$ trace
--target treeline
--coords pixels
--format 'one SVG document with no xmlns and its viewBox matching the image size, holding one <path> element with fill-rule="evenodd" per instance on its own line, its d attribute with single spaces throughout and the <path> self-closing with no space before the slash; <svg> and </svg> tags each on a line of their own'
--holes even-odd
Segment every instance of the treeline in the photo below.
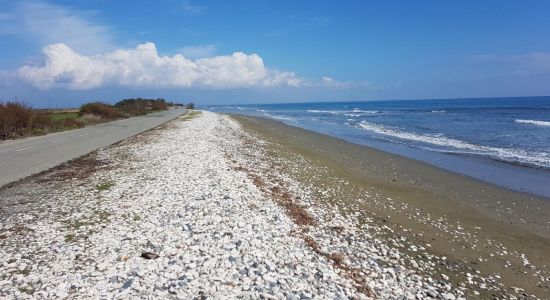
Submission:
<svg viewBox="0 0 550 300">
<path fill-rule="evenodd" d="M 129 99 L 125 99 L 118 102 L 114 106 L 128 112 L 132 112 L 135 114 L 143 114 L 148 111 L 153 110 L 164 110 L 171 106 L 175 105 L 172 103 L 168 103 L 162 98 L 152 99 L 134 98 Z"/>
<path fill-rule="evenodd" d="M 162 98 L 153 99 L 133 98 L 131 99 L 125 99 L 118 102 L 113 105 L 101 102 L 93 102 L 82 105 L 79 111 L 79 115 L 83 116 L 89 114 L 102 117 L 103 118 L 109 120 L 120 118 L 125 118 L 140 115 L 142 115 L 157 111 L 165 110 L 174 105 L 173 103 L 168 103 Z"/>
</svg>

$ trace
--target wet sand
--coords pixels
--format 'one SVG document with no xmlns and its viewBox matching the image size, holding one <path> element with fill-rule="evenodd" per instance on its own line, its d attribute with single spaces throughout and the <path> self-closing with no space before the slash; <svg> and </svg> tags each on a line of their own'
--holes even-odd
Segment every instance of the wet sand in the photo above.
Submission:
<svg viewBox="0 0 550 300">
<path fill-rule="evenodd" d="M 426 258 L 426 263 L 434 263 L 425 257 L 432 255 L 446 258 L 447 263 L 434 266 L 437 270 L 450 276 L 456 285 L 469 284 L 469 278 L 480 276 L 479 289 L 469 297 L 478 298 L 511 295 L 521 296 L 533 295 L 539 298 L 550 298 L 550 199 L 508 190 L 465 176 L 440 169 L 424 163 L 291 126 L 269 119 L 239 115 L 233 117 L 241 123 L 245 129 L 258 134 L 270 142 L 270 154 L 286 161 L 284 170 L 314 192 L 317 200 L 333 204 L 345 213 L 362 215 L 366 218 L 373 218 L 382 226 L 388 226 L 387 238 L 404 238 L 425 246 L 426 251 L 406 248 L 400 249 L 418 256 L 419 260 Z"/>
</svg>

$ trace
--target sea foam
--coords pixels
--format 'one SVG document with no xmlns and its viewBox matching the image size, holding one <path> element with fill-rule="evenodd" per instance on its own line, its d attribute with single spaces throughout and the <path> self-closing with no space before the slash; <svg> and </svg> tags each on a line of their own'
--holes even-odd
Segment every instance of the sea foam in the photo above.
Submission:
<svg viewBox="0 0 550 300">
<path fill-rule="evenodd" d="M 344 111 L 334 110 L 322 110 L 310 109 L 306 110 L 307 112 L 314 113 L 323 114 L 338 115 L 353 116 L 355 117 L 365 115 L 375 114 L 380 113 L 379 111 L 369 110 L 361 110 L 356 108 L 350 111 L 348 110 Z"/>
<path fill-rule="evenodd" d="M 521 119 L 517 119 L 513 122 L 523 124 L 527 124 L 541 126 L 550 126 L 550 121 L 529 120 L 527 120 Z"/>
<path fill-rule="evenodd" d="M 475 154 L 488 156 L 494 159 L 515 163 L 528 164 L 544 168 L 550 168 L 550 153 L 534 153 L 519 149 L 503 148 L 477 145 L 463 141 L 446 137 L 443 134 L 433 135 L 420 134 L 396 130 L 385 126 L 369 122 L 363 121 L 356 126 L 363 129 L 374 132 L 378 134 L 394 137 L 399 139 L 419 142 L 443 147 L 448 149 L 451 148 L 462 150 L 460 151 L 448 151 L 454 153 Z"/>
</svg>

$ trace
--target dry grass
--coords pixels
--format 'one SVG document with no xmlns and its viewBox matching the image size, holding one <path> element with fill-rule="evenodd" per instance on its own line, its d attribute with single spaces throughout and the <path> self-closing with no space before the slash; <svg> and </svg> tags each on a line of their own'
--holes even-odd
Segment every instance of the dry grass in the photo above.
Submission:
<svg viewBox="0 0 550 300">
<path fill-rule="evenodd" d="M 96 124 L 102 122 L 103 118 L 102 120 L 101 116 L 100 116 L 88 113 L 84 114 L 79 118 L 85 123 L 90 124 Z"/>
</svg>

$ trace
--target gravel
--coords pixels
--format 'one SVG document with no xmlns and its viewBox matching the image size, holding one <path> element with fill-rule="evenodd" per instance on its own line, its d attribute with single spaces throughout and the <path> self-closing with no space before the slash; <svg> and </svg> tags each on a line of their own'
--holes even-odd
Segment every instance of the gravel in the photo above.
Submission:
<svg viewBox="0 0 550 300">
<path fill-rule="evenodd" d="M 39 179 L 10 188 L 25 192 L 21 201 L 3 210 L 0 228 L 0 298 L 39 299 L 64 298 L 108 299 L 145 298 L 180 299 L 200 298 L 291 299 L 423 299 L 429 297 L 439 299 L 462 299 L 463 291 L 452 286 L 447 275 L 436 279 L 419 273 L 409 266 L 416 263 L 407 259 L 385 241 L 371 237 L 369 225 L 362 225 L 349 217 L 315 203 L 308 191 L 284 174 L 269 177 L 260 171 L 268 158 L 262 150 L 263 141 L 245 132 L 229 117 L 204 111 L 200 116 L 189 119 L 178 119 L 157 130 L 148 132 L 111 147 L 100 149 L 94 156 L 110 163 L 86 176 L 47 181 Z M 10 197 L 5 190 L 0 197 Z"/>
</svg>

